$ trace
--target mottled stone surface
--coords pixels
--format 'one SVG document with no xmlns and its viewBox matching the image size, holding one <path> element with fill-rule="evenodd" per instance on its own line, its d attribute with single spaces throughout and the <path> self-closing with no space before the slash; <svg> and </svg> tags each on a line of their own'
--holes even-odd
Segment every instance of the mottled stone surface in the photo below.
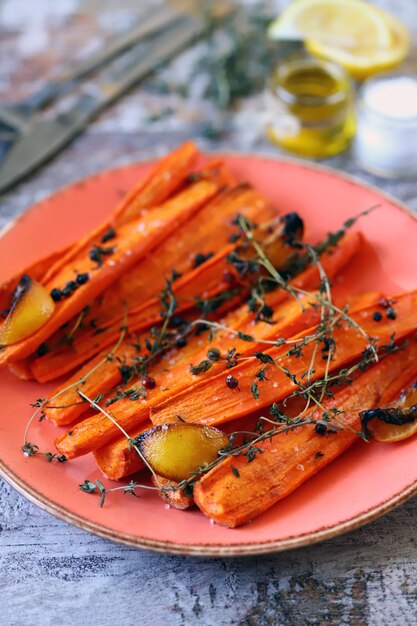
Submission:
<svg viewBox="0 0 417 626">
<path fill-rule="evenodd" d="M 310 548 L 262 558 L 206 560 L 164 556 L 117 546 L 60 522 L 30 504 L 3 482 L 0 486 L 0 582 L 1 598 L 0 625 L 101 624 L 179 625 L 199 623 L 205 626 L 228 624 L 247 626 L 293 625 L 376 626 L 417 624 L 417 503 L 415 499 L 363 529 Z M 279 152 L 264 139 L 261 116 L 262 96 L 249 99 L 232 115 L 222 118 L 212 105 L 201 100 L 204 76 L 195 83 L 187 100 L 176 93 L 161 96 L 137 89 L 99 118 L 86 133 L 42 171 L 1 200 L 0 227 L 35 202 L 68 183 L 104 168 L 161 155 L 185 139 L 195 137 L 202 149 L 260 152 L 275 155 Z M 158 1 L 112 0 L 4 0 L 0 5 L 0 102 L 28 96 L 58 67 L 71 62 L 116 32 L 125 29 L 141 12 L 158 6 Z M 331 166 L 356 175 L 395 195 L 417 211 L 417 181 L 382 181 L 362 172 L 347 154 L 328 161 Z M 182 82 L 202 44 L 188 51 L 163 72 L 164 79 L 174 86 Z M 381 0 L 378 5 L 390 8 L 417 33 L 417 0 Z M 201 125 L 208 120 L 227 128 L 220 141 L 209 141 L 201 136 Z M 162 113 L 162 119 L 150 123 L 149 118 Z M 286 2 L 269 2 L 269 6 L 282 7 Z M 416 71 L 417 63 L 412 59 L 408 65 Z"/>
</svg>

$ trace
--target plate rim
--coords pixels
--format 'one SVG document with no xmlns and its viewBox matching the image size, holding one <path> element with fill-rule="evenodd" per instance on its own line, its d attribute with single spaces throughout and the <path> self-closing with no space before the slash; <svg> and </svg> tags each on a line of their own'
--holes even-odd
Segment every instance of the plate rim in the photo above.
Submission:
<svg viewBox="0 0 417 626">
<path fill-rule="evenodd" d="M 290 549 L 299 548 L 318 543 L 357 529 L 375 520 L 404 503 L 417 493 L 417 479 L 395 495 L 378 505 L 333 526 L 295 536 L 277 540 L 225 545 L 221 544 L 186 544 L 169 541 L 151 539 L 116 531 L 106 526 L 92 522 L 58 504 L 38 491 L 21 478 L 0 459 L 0 476 L 19 493 L 36 506 L 57 518 L 90 533 L 118 544 L 165 554 L 185 556 L 208 557 L 238 557 L 277 553 Z M 372 184 L 364 181 L 357 177 L 320 163 L 306 161 L 299 158 L 287 156 L 276 156 L 260 152 L 253 153 L 234 151 L 221 152 L 217 151 L 204 151 L 203 155 L 224 157 L 255 158 L 293 165 L 309 170 L 317 171 L 343 180 L 374 192 L 396 206 L 417 221 L 417 213 L 403 202 Z M 151 165 L 157 159 L 142 159 L 114 168 L 104 169 L 74 181 L 58 189 L 24 211 L 21 215 L 7 223 L 0 231 L 0 240 L 17 226 L 29 213 L 39 210 L 43 203 L 56 195 L 64 193 L 71 188 L 91 179 L 97 178 L 106 173 L 130 168 L 136 165 Z"/>
</svg>

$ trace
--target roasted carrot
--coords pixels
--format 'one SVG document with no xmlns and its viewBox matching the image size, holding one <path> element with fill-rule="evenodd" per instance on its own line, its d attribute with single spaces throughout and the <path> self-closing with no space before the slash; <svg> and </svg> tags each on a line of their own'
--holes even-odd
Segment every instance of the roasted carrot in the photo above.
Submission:
<svg viewBox="0 0 417 626">
<path fill-rule="evenodd" d="M 361 429 L 359 413 L 363 408 L 391 401 L 409 379 L 412 370 L 416 373 L 417 343 L 414 341 L 410 346 L 399 352 L 388 356 L 357 378 L 352 385 L 337 393 L 333 399 L 324 403 L 327 410 L 335 407 L 344 412 L 338 416 L 346 428 L 336 433 L 325 436 L 316 433 L 313 425 L 305 425 L 286 433 L 278 434 L 255 445 L 262 451 L 249 464 L 247 456 L 228 457 L 199 480 L 194 488 L 195 502 L 205 515 L 222 525 L 229 527 L 237 527 L 255 518 L 289 494 L 346 450 L 358 437 L 354 432 Z M 322 419 L 323 410 L 317 409 L 310 418 L 314 420 Z"/>
<path fill-rule="evenodd" d="M 144 468 L 144 464 L 142 460 L 135 449 L 130 446 L 125 437 L 124 437 L 108 445 L 94 451 L 95 460 L 100 470 L 106 478 L 113 480 L 119 480 L 134 473 Z M 144 424 L 134 432 L 132 438 L 136 438 L 146 430 L 152 428 L 152 424 L 149 422 Z"/>
<path fill-rule="evenodd" d="M 140 460 L 136 452 L 132 448 L 124 436 L 120 438 L 94 452 L 98 466 L 108 477 L 115 480 L 119 480 L 141 468 Z M 353 312 L 377 302 L 381 297 L 377 291 L 356 296 L 351 299 L 349 310 Z M 282 315 L 289 317 L 290 313 L 289 307 L 283 307 Z M 311 315 L 317 314 L 316 309 L 308 309 Z M 142 432 L 146 428 L 142 428 L 138 432 Z M 288 328 L 292 328 L 289 323 Z M 292 307 L 295 304 L 291 303 Z M 229 427 L 226 431 L 229 432 Z M 133 437 L 138 436 L 134 434 Z"/>
<path fill-rule="evenodd" d="M 199 155 L 196 146 L 191 142 L 187 142 L 156 163 L 154 169 L 127 194 L 106 221 L 70 247 L 68 251 L 51 266 L 44 277 L 44 281 L 48 282 L 81 253 L 82 250 L 87 251 L 92 242 L 99 243 L 102 234 L 111 226 L 120 226 L 140 217 L 144 210 L 157 206 L 166 201 L 191 172 L 193 166 Z"/>
<path fill-rule="evenodd" d="M 59 425 L 71 424 L 81 415 L 89 409 L 88 404 L 81 401 L 76 389 L 82 390 L 89 397 L 96 397 L 99 387 L 100 393 L 105 394 L 121 381 L 120 366 L 126 361 L 130 362 L 137 355 L 137 351 L 133 344 L 126 343 L 115 351 L 113 358 L 107 358 L 111 348 L 103 353 L 98 355 L 79 370 L 72 376 L 54 390 L 50 397 L 58 395 L 58 398 L 50 403 L 54 408 L 45 407 L 45 415 L 51 421 Z"/>
<path fill-rule="evenodd" d="M 48 343 L 48 353 L 33 363 L 33 374 L 38 381 L 43 382 L 61 376 L 92 356 L 99 350 L 116 340 L 123 314 L 120 302 L 125 302 L 129 310 L 129 328 L 134 331 L 159 321 L 160 301 L 154 294 L 164 287 L 165 276 L 170 276 L 173 267 L 184 276 L 174 283 L 173 287 L 180 301 L 177 311 L 192 307 L 194 297 L 202 292 L 202 285 L 206 285 L 206 280 L 202 274 L 209 273 L 210 292 L 214 293 L 228 287 L 223 277 L 215 276 L 222 273 L 222 258 L 230 251 L 226 248 L 211 259 L 193 271 L 195 255 L 199 253 L 207 255 L 222 246 L 226 246 L 231 232 L 231 219 L 238 212 L 253 220 L 262 221 L 273 218 L 274 211 L 259 194 L 249 189 L 236 188 L 217 197 L 183 225 L 164 242 L 163 248 L 158 255 L 149 255 L 123 276 L 117 285 L 113 285 L 92 305 L 80 328 L 74 336 L 70 347 L 65 340 L 65 330 L 58 330 Z M 69 329 L 77 323 L 76 319 L 69 322 Z M 97 334 L 96 327 L 104 330 Z"/>
<path fill-rule="evenodd" d="M 152 375 L 155 379 L 157 384 L 155 389 L 147 391 L 147 398 L 135 401 L 125 398 L 111 405 L 110 409 L 112 414 L 128 433 L 137 428 L 149 416 L 149 407 L 159 402 L 171 394 L 193 385 L 195 378 L 189 371 L 190 360 L 197 356 L 197 360 L 206 355 L 207 347 L 202 347 L 205 343 L 201 338 L 197 337 L 181 350 L 174 350 L 165 354 L 152 370 Z M 85 454 L 106 444 L 116 438 L 121 433 L 110 420 L 103 419 L 103 415 L 97 415 L 83 421 L 71 428 L 71 436 L 63 435 L 55 442 L 58 449 L 69 458 Z M 294 322 L 282 311 L 280 318 L 280 323 L 276 327 L 284 337 L 286 333 L 285 329 L 288 325 L 292 330 Z M 57 412 L 52 418 L 57 423 L 62 423 L 63 415 L 67 418 L 74 414 L 70 407 L 65 413 Z M 219 363 L 213 363 L 213 369 L 217 371 L 224 366 Z M 299 317 L 303 315 L 297 304 L 295 314 Z M 241 340 L 243 350 L 248 348 L 248 344 Z M 269 324 L 261 326 L 271 332 Z M 50 411 L 46 409 L 46 416 L 51 419 Z M 114 370 L 108 378 L 115 375 Z M 72 389 L 72 396 L 76 395 Z"/>
<path fill-rule="evenodd" d="M 74 260 L 75 265 L 67 266 L 45 287 L 50 291 L 54 288 L 61 288 L 74 279 L 74 266 L 78 273 L 89 273 L 90 279 L 67 298 L 58 302 L 54 313 L 43 327 L 26 339 L 3 350 L 0 354 L 0 364 L 26 357 L 30 354 L 55 331 L 70 319 L 77 312 L 81 311 L 94 298 L 126 271 L 164 240 L 164 238 L 194 213 L 218 191 L 218 183 L 204 180 L 196 183 L 180 194 L 135 222 L 121 226 L 111 246 L 112 253 L 104 255 L 97 267 L 88 256 L 82 255 Z"/>
<path fill-rule="evenodd" d="M 334 277 L 349 263 L 352 258 L 360 249 L 363 246 L 364 238 L 361 232 L 351 232 L 343 237 L 343 238 L 335 248 L 331 248 L 322 255 L 320 259 L 322 265 L 325 272 L 330 279 Z M 318 268 L 313 265 L 294 278 L 290 283 L 292 286 L 305 289 L 314 289 L 318 287 L 319 275 Z"/>
<path fill-rule="evenodd" d="M 274 361 L 275 365 L 267 365 L 267 380 L 262 381 L 259 386 L 259 398 L 255 398 L 250 388 L 256 380 L 255 374 L 259 368 L 253 360 L 245 361 L 233 369 L 233 377 L 239 381 L 239 386 L 232 390 L 225 384 L 225 372 L 220 373 L 213 377 L 204 378 L 192 388 L 171 396 L 158 406 L 153 406 L 151 410 L 151 419 L 154 424 L 163 424 L 178 420 L 178 414 L 184 421 L 216 425 L 232 420 L 284 399 L 296 388 L 295 384 L 279 366 L 284 365 L 301 382 L 311 362 L 315 346 L 315 341 L 302 348 L 302 355 L 287 356 L 288 347 L 275 347 L 265 352 Z M 415 312 L 417 304 L 417 291 L 401 295 L 396 298 L 397 319 L 393 320 L 386 317 L 377 322 L 373 320 L 373 313 L 379 311 L 380 307 L 374 306 L 352 314 L 351 318 L 370 337 L 377 337 L 379 347 L 388 343 L 393 332 L 397 341 L 415 330 Z M 330 370 L 333 371 L 360 357 L 367 346 L 368 340 L 346 321 L 332 331 L 336 347 L 335 353 L 330 363 Z M 324 375 L 326 367 L 326 359 L 317 359 L 309 380 L 314 381 Z M 292 338 L 299 341 L 315 332 L 317 328 L 311 328 Z"/>
<path fill-rule="evenodd" d="M 154 170 L 137 185 L 122 201 L 116 208 L 111 217 L 102 225 L 87 235 L 81 240 L 39 259 L 20 271 L 13 277 L 0 286 L 0 310 L 7 309 L 12 292 L 24 273 L 36 280 L 46 282 L 78 254 L 80 248 L 99 237 L 110 224 L 123 224 L 138 217 L 142 209 L 158 205 L 166 200 L 191 171 L 192 166 L 198 158 L 199 154 L 194 144 L 189 142 L 156 163 Z"/>
<path fill-rule="evenodd" d="M 199 156 L 199 152 L 193 142 L 187 142 L 163 158 L 156 162 L 154 171 L 150 173 L 144 181 L 139 182 L 138 186 L 132 190 L 115 210 L 114 219 L 116 226 L 124 224 L 139 217 L 142 211 L 162 203 L 169 198 L 190 173 Z"/>
<path fill-rule="evenodd" d="M 8 368 L 12 374 L 14 374 L 18 378 L 22 380 L 29 380 L 33 378 L 33 375 L 31 369 L 31 359 L 29 356 L 27 359 L 23 359 L 18 361 L 12 362 L 9 364 Z"/>
<path fill-rule="evenodd" d="M 152 484 L 159 489 L 164 489 L 157 492 L 161 499 L 174 508 L 181 510 L 184 510 L 194 506 L 194 500 L 191 495 L 187 495 L 184 491 L 177 488 L 178 484 L 168 479 L 158 476 L 156 478 L 152 475 Z"/>
<path fill-rule="evenodd" d="M 149 408 L 176 394 L 180 395 L 182 391 L 191 388 L 196 379 L 189 370 L 190 359 L 196 358 L 196 362 L 206 357 L 207 347 L 202 339 L 198 337 L 181 351 L 175 350 L 164 355 L 151 371 L 157 383 L 156 388 L 149 391 L 146 399 L 132 401 L 128 398 L 121 399 L 110 407 L 111 412 L 119 424 L 128 432 L 138 427 L 149 415 Z M 71 429 L 71 435 L 63 435 L 56 440 L 55 444 L 58 450 L 69 458 L 80 456 L 107 444 L 119 436 L 119 429 L 109 420 L 104 419 L 101 414 L 82 421 Z M 310 325 L 312 316 L 317 316 L 317 309 L 308 306 L 308 296 L 304 302 L 306 310 L 302 311 L 297 303 L 290 301 L 281 306 L 274 326 L 264 324 L 259 326 L 259 332 L 268 336 L 275 331 L 279 336 L 288 337 L 293 330 L 297 331 Z M 228 333 L 229 336 L 222 348 L 226 354 L 229 346 L 237 346 L 243 356 L 257 347 Z M 214 381 L 220 376 L 224 386 L 225 373 L 215 374 L 224 368 L 224 362 L 218 362 L 213 364 L 208 373 Z M 238 327 L 238 314 L 234 311 L 236 318 L 236 327 Z M 196 353 L 196 344 L 200 351 Z M 59 414 L 55 421 L 60 419 Z M 209 402 L 208 407 L 214 403 Z"/>
<path fill-rule="evenodd" d="M 300 307 L 290 299 L 284 304 L 286 293 L 278 290 L 266 296 L 266 302 L 276 310 L 274 317 L 275 322 L 273 326 L 265 324 L 258 324 L 255 335 L 261 339 L 270 339 L 278 334 L 284 337 L 288 337 L 315 323 L 317 318 L 311 319 L 312 309 L 307 309 L 305 318 L 301 316 Z M 170 353 L 162 358 L 161 364 L 156 365 L 153 372 L 157 379 L 168 377 L 167 386 L 173 394 L 183 388 L 188 387 L 196 381 L 189 371 L 189 362 L 198 362 L 206 358 L 203 338 L 193 338 L 184 349 L 175 353 Z M 324 255 L 322 262 L 328 276 L 332 279 L 359 247 L 362 239 L 354 236 L 342 241 L 332 255 Z M 106 391 L 122 379 L 118 367 L 106 367 L 89 379 L 90 392 L 95 396 L 104 386 Z M 227 314 L 224 321 L 226 327 L 245 333 L 253 333 L 253 314 L 249 312 L 245 305 Z M 216 341 L 224 353 L 234 347 L 243 354 L 254 348 L 253 344 L 249 344 L 227 331 L 216 334 Z M 52 416 L 47 409 L 46 415 L 59 424 L 69 424 L 81 415 L 85 408 L 81 405 L 73 405 L 62 411 L 56 411 Z M 305 287 L 312 286 L 318 279 L 318 274 L 309 269 L 294 280 Z M 71 405 L 79 398 L 73 388 L 66 395 L 63 404 Z M 96 365 L 95 360 L 83 368 L 84 373 Z M 375 294 L 368 300 L 364 300 L 363 305 L 375 303 Z M 215 373 L 221 365 L 217 363 L 210 372 Z M 78 374 L 67 382 L 73 382 L 78 379 Z M 100 354 L 100 360 L 106 356 L 106 351 Z M 125 342 L 126 349 L 130 350 L 127 342 Z M 122 402 L 119 410 L 123 411 Z M 175 380 L 175 388 L 172 387 Z"/>
</svg>

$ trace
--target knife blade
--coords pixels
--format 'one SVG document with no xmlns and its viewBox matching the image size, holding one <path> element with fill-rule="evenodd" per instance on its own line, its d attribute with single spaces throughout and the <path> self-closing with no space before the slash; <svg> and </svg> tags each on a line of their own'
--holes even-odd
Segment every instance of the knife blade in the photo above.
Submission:
<svg viewBox="0 0 417 626">
<path fill-rule="evenodd" d="M 157 12 L 147 13 L 135 27 L 109 41 L 106 45 L 74 65 L 63 70 L 50 80 L 42 85 L 40 89 L 26 99 L 9 105 L 0 106 L 0 131 L 3 127 L 13 134 L 9 141 L 13 140 L 13 135 L 23 130 L 35 113 L 46 107 L 73 88 L 77 83 L 88 75 L 104 66 L 126 50 L 176 20 L 182 13 L 177 9 L 168 5 L 163 5 Z"/>
<path fill-rule="evenodd" d="M 204 33 L 205 26 L 203 18 L 190 14 L 184 15 L 161 31 L 149 42 L 138 44 L 116 62 L 116 67 L 109 70 L 99 82 L 86 87 L 75 102 L 67 111 L 60 113 L 52 120 L 35 119 L 27 128 L 26 132 L 19 138 L 9 150 L 0 170 L 0 193 L 5 192 L 31 174 L 55 155 L 83 130 L 97 114 L 140 81 L 146 77 L 164 62 L 171 59 Z"/>
</svg>

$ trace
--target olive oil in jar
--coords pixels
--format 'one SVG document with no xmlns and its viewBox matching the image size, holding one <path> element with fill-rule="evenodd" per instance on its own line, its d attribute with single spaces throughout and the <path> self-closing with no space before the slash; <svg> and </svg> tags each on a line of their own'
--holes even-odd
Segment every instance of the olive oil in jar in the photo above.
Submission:
<svg viewBox="0 0 417 626">
<path fill-rule="evenodd" d="M 355 129 L 352 88 L 348 77 L 342 68 L 330 62 L 312 59 L 290 61 L 280 65 L 274 72 L 270 83 L 269 106 L 270 120 L 267 130 L 268 137 L 281 147 L 296 154 L 316 158 L 322 158 L 339 153 L 349 145 Z"/>
</svg>

